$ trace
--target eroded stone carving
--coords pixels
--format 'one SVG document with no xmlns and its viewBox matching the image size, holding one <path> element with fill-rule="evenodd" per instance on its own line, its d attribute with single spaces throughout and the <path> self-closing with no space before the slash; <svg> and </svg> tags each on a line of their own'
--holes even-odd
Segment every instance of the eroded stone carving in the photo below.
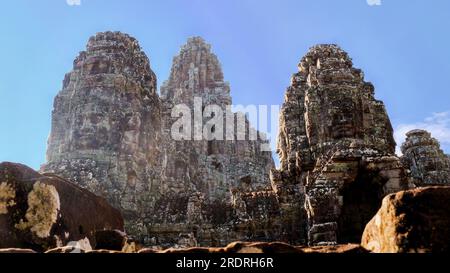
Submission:
<svg viewBox="0 0 450 273">
<path fill-rule="evenodd" d="M 299 65 L 299 72 L 293 76 L 291 85 L 287 91 L 280 118 L 280 127 L 278 151 L 281 161 L 281 169 L 272 173 L 274 189 L 289 201 L 284 202 L 288 207 L 296 203 L 288 200 L 293 199 L 299 200 L 298 210 L 302 209 L 303 202 L 305 210 L 296 217 L 297 226 L 305 227 L 309 244 L 334 244 L 342 242 L 358 242 L 366 224 L 373 216 L 381 204 L 382 197 L 389 193 L 408 188 L 409 184 L 400 160 L 395 155 L 395 145 L 392 128 L 383 103 L 374 98 L 374 88 L 372 84 L 365 82 L 362 71 L 354 68 L 348 54 L 335 45 L 319 45 L 310 49 Z"/>
<path fill-rule="evenodd" d="M 188 108 L 187 116 L 196 117 L 196 107 L 200 109 L 202 125 L 213 119 L 225 123 L 229 117 L 235 121 L 240 115 L 226 110 L 232 102 L 229 85 L 225 81 L 218 59 L 211 51 L 211 47 L 198 37 L 191 38 L 175 58 L 169 80 L 162 85 L 160 98 L 156 93 L 156 78 L 150 68 L 148 60 L 133 37 L 120 33 L 105 32 L 92 37 L 86 50 L 75 60 L 74 71 L 68 74 L 64 82 L 64 87 L 55 100 L 52 131 L 49 142 L 48 161 L 43 170 L 59 174 L 106 198 L 124 213 L 128 233 L 148 245 L 164 246 L 222 246 L 234 240 L 262 241 L 275 240 L 298 244 L 324 245 L 359 241 L 365 225 L 380 207 L 382 198 L 387 194 L 411 187 L 402 164 L 396 155 L 391 125 L 383 103 L 375 99 L 373 85 L 364 81 L 362 70 L 354 68 L 349 55 L 335 45 L 321 45 L 313 47 L 302 60 L 287 92 L 281 113 L 278 151 L 281 161 L 281 168 L 268 173 L 274 166 L 270 153 L 263 150 L 265 139 L 236 140 L 240 131 L 235 127 L 231 134 L 232 140 L 208 139 L 202 130 L 198 140 L 194 133 L 199 129 L 191 118 L 192 126 L 177 128 L 187 139 L 173 140 L 173 128 L 180 116 L 172 116 L 175 106 L 182 104 Z M 207 136 L 217 134 L 217 127 L 206 128 Z M 223 110 L 220 114 L 209 107 L 212 103 Z M 255 131 L 245 119 L 245 132 Z"/>
<path fill-rule="evenodd" d="M 441 149 L 438 140 L 432 137 L 430 133 L 424 130 L 414 130 L 407 133 L 407 137 L 401 148 L 403 155 L 402 159 L 406 166 L 411 170 L 411 174 L 414 180 L 414 183 L 418 186 L 446 185 L 450 184 L 450 161 L 448 157 Z"/>
<path fill-rule="evenodd" d="M 263 151 L 264 140 L 203 140 L 177 141 L 172 138 L 171 130 L 178 117 L 172 118 L 173 106 L 182 104 L 193 108 L 196 97 L 201 99 L 200 114 L 212 103 L 224 110 L 231 104 L 230 87 L 224 80 L 219 62 L 208 45 L 200 38 L 191 38 L 175 59 L 169 80 L 163 85 L 160 99 L 156 92 L 156 77 L 150 68 L 149 61 L 134 38 L 118 32 L 106 32 L 98 34 L 90 39 L 87 48 L 74 62 L 74 69 L 65 78 L 63 88 L 55 100 L 47 158 L 48 162 L 41 168 L 43 172 L 56 173 L 97 194 L 106 197 L 112 204 L 123 212 L 127 232 L 137 239 L 148 244 L 193 246 L 198 245 L 221 245 L 248 237 L 244 232 L 236 232 L 234 228 L 237 222 L 242 222 L 236 214 L 232 202 L 232 190 L 237 189 L 248 192 L 270 190 L 269 171 L 274 165 L 270 152 Z M 247 120 L 245 126 L 250 127 Z"/>
<path fill-rule="evenodd" d="M 127 230 L 133 234 L 145 233 L 145 216 L 154 213 L 150 209 L 155 201 L 151 194 L 158 185 L 161 174 L 160 161 L 161 148 L 158 144 L 161 136 L 160 113 L 160 104 L 156 89 L 156 77 L 150 68 L 149 61 L 136 40 L 128 35 L 116 32 L 106 32 L 97 34 L 89 40 L 86 51 L 81 52 L 74 62 L 73 71 L 66 75 L 62 90 L 55 99 L 52 117 L 52 129 L 48 144 L 47 163 L 41 171 L 56 173 L 93 192 L 108 199 L 111 204 L 122 211 L 127 224 Z"/>
</svg>

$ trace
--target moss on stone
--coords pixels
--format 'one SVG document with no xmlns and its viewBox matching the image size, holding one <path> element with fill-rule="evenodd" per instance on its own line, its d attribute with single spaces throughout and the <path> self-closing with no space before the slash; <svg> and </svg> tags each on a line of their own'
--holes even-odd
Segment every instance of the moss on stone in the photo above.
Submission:
<svg viewBox="0 0 450 273">
<path fill-rule="evenodd" d="M 13 187 L 7 183 L 3 181 L 0 185 L 0 215 L 9 213 L 8 212 L 8 207 L 14 206 L 15 204 L 15 191 Z"/>
<path fill-rule="evenodd" d="M 50 236 L 50 232 L 54 223 L 56 223 L 60 206 L 59 194 L 54 186 L 45 184 L 38 181 L 34 184 L 33 189 L 28 195 L 28 209 L 25 216 L 25 221 L 22 219 L 15 227 L 20 230 L 30 229 L 35 235 L 41 238 L 46 238 Z"/>
</svg>

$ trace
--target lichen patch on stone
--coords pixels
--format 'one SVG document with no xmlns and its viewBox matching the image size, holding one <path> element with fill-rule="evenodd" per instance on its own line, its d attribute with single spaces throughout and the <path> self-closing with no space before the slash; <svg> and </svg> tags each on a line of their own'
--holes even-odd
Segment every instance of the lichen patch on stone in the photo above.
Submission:
<svg viewBox="0 0 450 273">
<path fill-rule="evenodd" d="M 15 205 L 15 191 L 13 187 L 7 183 L 6 182 L 2 182 L 1 184 L 0 182 L 0 215 L 7 214 L 8 212 L 8 208 Z"/>
<path fill-rule="evenodd" d="M 54 186 L 45 184 L 38 181 L 34 184 L 33 189 L 28 195 L 28 209 L 25 216 L 25 220 L 22 219 L 16 226 L 17 229 L 22 230 L 30 229 L 35 235 L 41 238 L 45 238 L 49 237 L 53 224 L 55 224 L 57 220 L 60 207 L 60 201 L 58 192 Z"/>
</svg>

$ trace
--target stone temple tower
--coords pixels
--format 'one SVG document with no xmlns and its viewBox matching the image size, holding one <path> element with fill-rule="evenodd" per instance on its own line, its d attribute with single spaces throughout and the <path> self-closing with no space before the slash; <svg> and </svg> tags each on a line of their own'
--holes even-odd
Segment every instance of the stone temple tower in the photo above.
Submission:
<svg viewBox="0 0 450 273">
<path fill-rule="evenodd" d="M 165 82 L 161 88 L 163 139 L 168 140 L 164 145 L 162 181 L 164 181 L 164 193 L 167 197 L 165 206 L 170 207 L 170 203 L 183 204 L 189 210 L 179 213 L 177 217 L 186 217 L 185 221 L 196 231 L 196 236 L 198 243 L 207 245 L 211 243 L 211 237 L 215 238 L 213 244 L 224 244 L 228 238 L 243 239 L 240 235 L 231 235 L 233 228 L 231 223 L 237 221 L 236 214 L 238 193 L 270 189 L 269 173 L 274 164 L 270 151 L 262 149 L 267 145 L 265 140 L 259 137 L 255 140 L 245 139 L 241 140 L 237 138 L 238 127 L 232 123 L 232 139 L 226 137 L 226 130 L 227 114 L 231 116 L 232 121 L 238 121 L 236 113 L 227 112 L 227 107 L 231 105 L 230 86 L 224 79 L 222 68 L 216 55 L 212 53 L 211 46 L 198 36 L 189 39 L 174 59 L 169 79 Z M 192 117 L 190 139 L 173 140 L 171 136 L 174 123 L 179 119 L 178 115 L 173 116 L 173 109 L 180 104 L 188 107 L 188 115 Z M 202 139 L 196 139 L 194 135 L 195 125 L 193 119 L 200 114 L 200 120 L 204 126 L 212 117 L 221 122 L 222 128 L 221 138 Z M 218 132 L 219 128 L 200 127 L 200 132 Z M 213 112 L 206 114 L 211 106 L 221 109 L 220 113 Z M 246 131 L 253 130 L 243 115 Z M 174 233 L 182 232 L 186 227 L 174 230 Z M 222 232 L 216 229 L 217 226 L 222 226 Z M 154 233 L 157 238 L 159 226 Z"/>
<path fill-rule="evenodd" d="M 374 88 L 372 84 L 365 82 L 362 71 L 353 67 L 352 62 L 347 53 L 335 45 L 319 45 L 312 48 L 300 62 L 299 72 L 292 77 L 292 83 L 287 91 L 284 104 L 281 112 L 278 151 L 281 161 L 281 169 L 272 173 L 274 188 L 281 196 L 285 196 L 284 209 L 288 215 L 292 208 L 292 199 L 298 200 L 300 207 L 304 207 L 303 214 L 299 213 L 295 219 L 299 228 L 305 225 L 305 234 L 312 245 L 358 242 L 366 224 L 375 214 L 386 194 L 409 187 L 401 162 L 394 154 L 395 146 L 392 127 L 382 102 L 374 99 Z"/>
<path fill-rule="evenodd" d="M 159 184 L 160 170 L 160 140 L 161 136 L 160 103 L 156 90 L 156 77 L 150 67 L 149 61 L 134 38 L 118 32 L 104 32 L 90 38 L 86 49 L 75 59 L 73 70 L 64 78 L 63 87 L 55 99 L 52 120 L 52 129 L 48 142 L 47 163 L 42 167 L 42 171 L 55 173 L 64 177 L 98 195 L 106 197 L 112 205 L 120 209 L 125 217 L 129 234 L 138 234 L 144 231 L 145 218 L 151 211 L 153 201 L 152 193 Z"/>
<path fill-rule="evenodd" d="M 270 190 L 269 172 L 274 165 L 270 152 L 263 149 L 267 143 L 261 138 L 250 140 L 205 139 L 177 140 L 171 137 L 172 126 L 179 117 L 172 117 L 172 110 L 180 103 L 193 110 L 197 97 L 201 101 L 199 108 L 202 123 L 210 119 L 201 117 L 211 104 L 225 110 L 231 104 L 230 87 L 224 80 L 220 63 L 207 44 L 200 38 L 191 38 L 175 58 L 169 80 L 163 85 L 160 98 L 156 91 L 156 77 L 150 67 L 149 61 L 134 38 L 120 32 L 103 32 L 89 39 L 86 51 L 81 52 L 74 62 L 73 70 L 65 76 L 62 89 L 55 98 L 52 119 L 52 129 L 48 143 L 47 162 L 42 168 L 42 172 L 57 174 L 96 194 L 104 197 L 124 215 L 126 232 L 136 239 L 149 245 L 169 246 L 224 245 L 235 240 L 242 240 L 253 236 L 246 226 L 242 232 L 236 232 L 236 223 L 251 218 L 242 197 L 245 192 Z M 228 115 L 213 112 L 209 115 L 224 122 Z M 274 204 L 274 195 L 267 194 L 267 203 Z M 249 121 L 244 118 L 245 130 L 250 131 Z M 210 127 L 211 134 L 220 128 Z M 255 204 L 254 214 L 261 209 Z M 270 217 L 258 213 L 268 221 Z M 232 113 L 232 119 L 237 119 L 237 114 Z M 264 234 L 260 237 L 270 238 Z M 233 127 L 233 138 L 236 133 Z"/>
<path fill-rule="evenodd" d="M 260 148 L 266 143 L 259 138 L 255 141 L 239 140 L 234 136 L 232 140 L 226 140 L 226 107 L 232 104 L 229 84 L 225 82 L 221 66 L 217 58 L 211 51 L 211 46 L 198 36 L 190 39 L 181 49 L 179 55 L 174 58 L 172 69 L 169 80 L 164 83 L 161 89 L 161 98 L 163 106 L 163 129 L 167 135 L 164 139 L 170 139 L 170 131 L 174 122 L 178 117 L 172 118 L 171 113 L 174 106 L 181 104 L 187 105 L 192 111 L 192 118 L 198 114 L 202 114 L 212 105 L 219 106 L 223 111 L 221 119 L 223 126 L 222 140 L 213 139 L 209 140 L 204 138 L 197 140 L 192 134 L 192 141 L 173 141 L 172 151 L 168 151 L 168 156 L 174 156 L 173 160 L 167 161 L 180 165 L 166 170 L 177 169 L 186 169 L 187 173 L 183 174 L 180 182 L 185 185 L 195 183 L 196 190 L 205 193 L 209 199 L 218 199 L 229 195 L 231 187 L 237 187 L 241 185 L 240 180 L 245 181 L 251 189 L 264 188 L 270 187 L 269 178 L 269 171 L 274 165 L 269 151 L 264 151 Z M 194 99 L 201 100 L 201 105 L 195 109 Z M 246 129 L 250 131 L 250 126 L 246 120 Z M 209 118 L 202 118 L 203 124 L 207 122 Z M 238 127 L 233 125 L 235 136 Z M 200 113 L 194 113 L 194 110 L 200 110 Z M 208 128 L 212 131 L 219 128 Z M 178 177 L 172 177 L 175 181 Z M 180 161 L 184 161 L 182 165 Z"/>
<path fill-rule="evenodd" d="M 403 153 L 402 159 L 406 166 L 411 170 L 411 174 L 414 180 L 414 183 L 418 186 L 431 186 L 448 185 L 450 182 L 450 160 L 441 149 L 438 140 L 432 137 L 430 133 L 424 130 L 414 130 L 407 133 L 407 137 L 401 148 Z"/>
</svg>

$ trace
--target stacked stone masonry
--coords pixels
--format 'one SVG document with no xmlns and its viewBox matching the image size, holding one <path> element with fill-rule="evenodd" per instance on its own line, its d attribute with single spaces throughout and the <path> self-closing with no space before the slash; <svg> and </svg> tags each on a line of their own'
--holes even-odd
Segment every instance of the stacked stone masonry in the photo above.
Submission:
<svg viewBox="0 0 450 273">
<path fill-rule="evenodd" d="M 352 242 L 359 243 L 364 227 L 376 213 L 385 195 L 414 187 L 408 173 L 409 168 L 416 184 L 443 183 L 448 180 L 448 159 L 429 135 L 420 131 L 411 133 L 403 146 L 404 158 L 396 157 L 392 126 L 383 103 L 375 99 L 373 84 L 364 81 L 363 71 L 353 67 L 350 57 L 336 45 L 319 45 L 312 48 L 300 62 L 298 73 L 294 74 L 281 110 L 277 152 L 280 158 L 280 168 L 276 169 L 266 140 L 262 134 L 255 140 L 238 140 L 240 129 L 234 126 L 231 135 L 224 132 L 218 140 L 216 127 L 208 128 L 207 137 L 195 138 L 197 128 L 194 120 L 189 120 L 190 128 L 178 128 L 183 138 L 174 140 L 174 126 L 181 116 L 172 114 L 182 104 L 187 110 L 182 116 L 195 118 L 199 109 L 202 125 L 213 119 L 226 123 L 228 119 L 245 121 L 245 136 L 256 131 L 242 113 L 231 113 L 229 107 L 232 103 L 229 84 L 225 80 L 218 58 L 211 51 L 211 47 L 200 37 L 190 38 L 174 59 L 169 79 L 163 84 L 158 96 L 155 74 L 151 70 L 149 61 L 134 38 L 118 32 L 104 32 L 91 38 L 85 51 L 75 60 L 73 71 L 67 74 L 61 90 L 55 100 L 46 164 L 42 168 L 42 172 L 57 174 L 105 198 L 124 215 L 126 232 L 147 246 L 170 247 L 222 246 L 233 241 L 282 241 L 294 244 L 327 245 Z"/>
<path fill-rule="evenodd" d="M 411 171 L 411 175 L 414 179 L 414 183 L 419 186 L 429 186 L 450 185 L 450 158 L 441 150 L 439 142 L 434 137 L 433 139 L 429 132 L 422 130 L 414 130 L 407 133 L 407 137 L 401 148 L 403 155 L 402 159 L 404 163 Z"/>
<path fill-rule="evenodd" d="M 47 162 L 42 168 L 43 173 L 55 173 L 72 181 L 76 184 L 106 198 L 114 206 L 122 211 L 126 224 L 126 231 L 136 239 L 150 245 L 172 246 L 223 245 L 236 240 L 256 239 L 269 240 L 274 238 L 267 229 L 273 219 L 264 212 L 271 206 L 274 214 L 278 213 L 273 195 L 263 193 L 270 189 L 269 172 L 274 166 L 270 151 L 263 151 L 265 139 L 226 141 L 222 140 L 176 141 L 171 138 L 171 127 L 176 120 L 171 114 L 173 106 L 183 104 L 192 107 L 196 98 L 202 98 L 203 106 L 214 104 L 224 109 L 231 104 L 229 84 L 224 81 L 219 61 L 210 48 L 201 38 L 191 38 L 181 50 L 179 56 L 175 57 L 170 77 L 161 89 L 161 98 L 156 91 L 156 77 L 150 67 L 149 61 L 134 38 L 118 32 L 107 32 L 98 34 L 89 40 L 87 48 L 75 61 L 73 71 L 66 75 L 62 88 L 55 100 L 52 121 L 52 131 L 48 142 Z M 243 193 L 252 191 L 262 193 L 261 198 Z M 245 212 L 240 213 L 243 204 Z"/>
<path fill-rule="evenodd" d="M 373 216 L 381 205 L 382 198 L 387 194 L 409 188 L 410 184 L 400 160 L 395 154 L 395 146 L 392 127 L 383 103 L 375 99 L 373 85 L 365 81 L 362 71 L 353 67 L 352 61 L 347 54 L 336 45 L 319 45 L 310 49 L 299 65 L 299 72 L 292 77 L 292 83 L 286 92 L 285 101 L 280 114 L 280 129 L 278 141 L 278 151 L 281 161 L 281 169 L 272 173 L 274 189 L 288 201 L 280 202 L 290 209 L 293 205 L 292 199 L 300 202 L 295 211 L 303 210 L 298 214 L 296 226 L 301 228 L 311 245 L 326 245 L 344 242 L 359 242 L 365 225 Z"/>
</svg>

